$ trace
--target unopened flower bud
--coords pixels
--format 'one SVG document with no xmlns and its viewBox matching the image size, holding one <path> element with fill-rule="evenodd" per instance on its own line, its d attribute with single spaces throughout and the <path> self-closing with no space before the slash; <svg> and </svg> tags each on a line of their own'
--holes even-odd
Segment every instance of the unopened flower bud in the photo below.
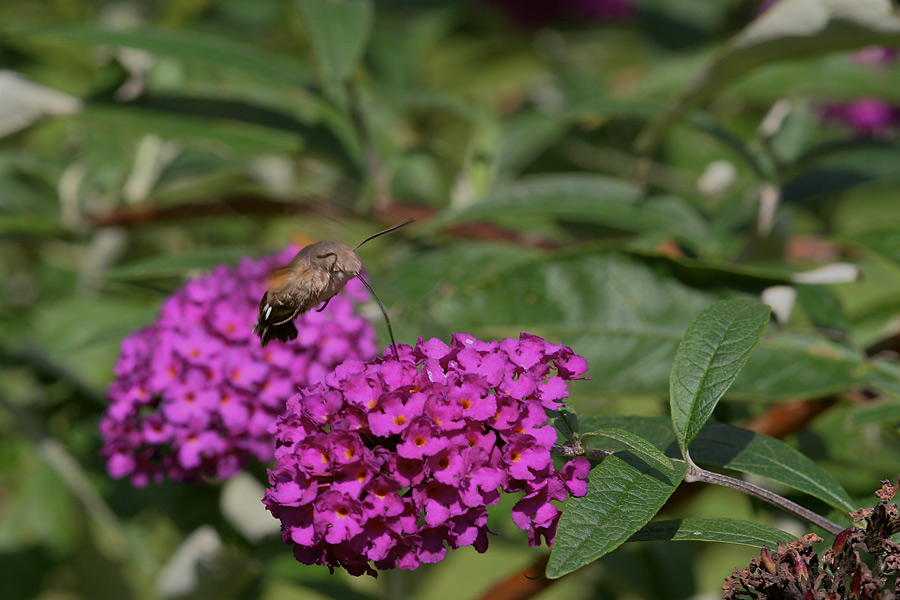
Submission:
<svg viewBox="0 0 900 600">
<path fill-rule="evenodd" d="M 849 527 L 840 532 L 836 537 L 832 547 L 832 552 L 835 557 L 841 553 L 845 547 L 850 535 L 855 531 L 855 527 Z"/>
<path fill-rule="evenodd" d="M 808 580 L 808 570 L 805 562 L 802 556 L 801 556 L 795 551 L 791 551 L 791 558 L 798 580 L 803 581 Z"/>
<path fill-rule="evenodd" d="M 765 546 L 763 546 L 761 552 L 761 559 L 762 563 L 770 574 L 775 575 L 777 574 L 777 570 L 776 565 L 769 552 L 768 548 Z"/>
<path fill-rule="evenodd" d="M 857 569 L 853 576 L 851 581 L 849 597 L 854 598 L 859 598 L 859 596 L 861 585 L 861 573 L 859 569 Z"/>
</svg>

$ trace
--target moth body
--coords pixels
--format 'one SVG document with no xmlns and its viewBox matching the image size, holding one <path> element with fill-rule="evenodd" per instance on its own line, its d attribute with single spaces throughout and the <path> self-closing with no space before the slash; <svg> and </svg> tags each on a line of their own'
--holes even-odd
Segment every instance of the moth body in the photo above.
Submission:
<svg viewBox="0 0 900 600">
<path fill-rule="evenodd" d="M 296 338 L 298 332 L 292 320 L 300 314 L 328 301 L 343 289 L 347 282 L 358 275 L 362 267 L 360 257 L 348 246 L 337 242 L 323 241 L 306 246 L 296 254 L 289 264 L 274 273 L 270 286 L 261 299 L 257 321 L 253 329 L 260 337 L 263 346 L 273 339 L 288 341 Z"/>
</svg>

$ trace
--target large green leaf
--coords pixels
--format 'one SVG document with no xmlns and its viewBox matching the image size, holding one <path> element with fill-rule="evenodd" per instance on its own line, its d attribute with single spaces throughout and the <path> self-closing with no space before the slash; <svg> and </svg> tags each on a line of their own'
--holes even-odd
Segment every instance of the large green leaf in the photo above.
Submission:
<svg viewBox="0 0 900 600">
<path fill-rule="evenodd" d="M 819 499 L 838 510 L 846 512 L 855 509 L 853 502 L 837 481 L 816 465 L 814 461 L 780 440 L 736 427 L 718 423 L 709 423 L 691 446 L 692 457 L 697 460 L 760 476 L 789 486 Z"/>
<path fill-rule="evenodd" d="M 464 222 L 502 219 L 511 215 L 561 219 L 603 225 L 637 233 L 657 231 L 671 235 L 687 245 L 702 247 L 710 242 L 710 236 L 706 222 L 691 206 L 674 197 L 659 197 L 644 199 L 638 189 L 632 183 L 600 175 L 574 174 L 536 175 L 517 182 L 503 185 L 476 203 L 463 208 L 447 211 L 428 224 L 436 228 Z"/>
<path fill-rule="evenodd" d="M 687 471 L 683 463 L 675 464 L 675 472 L 660 472 L 630 454 L 608 456 L 602 463 L 591 470 L 587 496 L 569 499 L 561 517 L 546 571 L 547 577 L 554 579 L 570 573 L 610 552 L 622 544 L 633 534 L 648 523 L 678 486 Z"/>
<path fill-rule="evenodd" d="M 734 381 L 764 333 L 769 320 L 770 309 L 762 303 L 744 300 L 725 300 L 712 305 L 691 324 L 677 350 L 670 378 L 670 405 L 673 424 L 682 454 L 686 454 L 690 444 L 711 415 L 716 405 Z"/>
<path fill-rule="evenodd" d="M 841 511 L 853 510 L 854 506 L 849 496 L 839 483 L 813 461 L 792 447 L 777 439 L 734 426 L 716 423 L 707 423 L 697 436 L 691 446 L 691 456 L 695 462 L 729 469 L 762 477 L 808 494 Z M 613 416 L 581 416 L 580 420 L 582 428 L 617 428 L 630 431 L 648 440 L 671 457 L 677 457 L 679 452 L 674 431 L 668 418 L 663 417 Z M 614 450 L 628 446 L 591 444 L 596 446 Z"/>
<path fill-rule="evenodd" d="M 610 394 L 667 394 L 670 369 L 678 343 L 694 317 L 713 302 L 738 289 L 753 293 L 781 281 L 762 271 L 730 269 L 696 261 L 673 261 L 664 258 L 605 250 L 547 255 L 506 246 L 471 243 L 441 250 L 403 254 L 391 279 L 380 287 L 418 311 L 427 306 L 429 320 L 438 336 L 445 330 L 464 331 L 483 337 L 517 336 L 524 330 L 570 346 L 589 361 L 591 380 L 577 384 L 579 391 Z M 866 369 L 859 355 L 816 334 L 800 337 L 777 334 L 762 341 L 729 393 L 729 397 L 774 401 L 794 395 L 809 397 L 843 390 L 860 382 Z"/>
<path fill-rule="evenodd" d="M 150 133 L 189 142 L 198 147 L 238 154 L 268 152 L 296 152 L 302 148 L 304 140 L 292 132 L 280 131 L 269 127 L 223 119 L 195 117 L 144 109 L 134 106 L 90 105 L 82 112 L 69 118 L 73 123 L 90 128 L 93 135 L 139 136 Z"/>
<path fill-rule="evenodd" d="M 649 152 L 657 146 L 670 126 L 692 109 L 698 106 L 717 92 L 756 68 L 778 61 L 793 60 L 838 51 L 855 49 L 875 44 L 900 45 L 900 20 L 895 13 L 890 0 L 782 0 L 743 30 L 724 47 L 707 67 L 700 72 L 668 110 L 652 121 L 641 134 L 636 144 L 640 152 Z"/>
<path fill-rule="evenodd" d="M 131 280 L 176 277 L 180 277 L 200 269 L 207 269 L 224 264 L 234 265 L 242 258 L 260 253 L 252 249 L 231 247 L 206 249 L 169 255 L 162 255 L 146 257 L 105 271 L 104 276 L 113 279 Z"/>
<path fill-rule="evenodd" d="M 615 251 L 593 254 L 564 255 L 548 258 L 541 256 L 490 277 L 480 278 L 476 267 L 468 273 L 471 280 L 444 287 L 430 308 L 433 318 L 450 329 L 487 337 L 514 337 L 525 331 L 568 345 L 589 360 L 591 381 L 579 384 L 580 389 L 636 394 L 664 392 L 672 357 L 681 335 L 695 315 L 717 298 L 713 294 L 694 289 L 680 282 L 659 266 L 651 266 L 633 257 Z"/>
<path fill-rule="evenodd" d="M 653 521 L 631 536 L 630 541 L 697 541 L 730 543 L 760 548 L 764 546 L 775 548 L 780 543 L 785 544 L 797 538 L 794 535 L 772 527 L 754 522 L 727 518 L 689 518 L 663 521 Z"/>
<path fill-rule="evenodd" d="M 298 4 L 307 31 L 312 41 L 322 78 L 330 89 L 336 91 L 343 82 L 347 80 L 360 61 L 370 36 L 374 12 L 372 5 L 368 0 L 298 0 Z"/>
<path fill-rule="evenodd" d="M 155 29 L 133 30 L 115 30 L 92 25 L 67 25 L 19 32 L 14 35 L 76 42 L 94 45 L 100 44 L 122 46 L 144 50 L 159 55 L 219 68 L 236 70 L 279 86 L 294 86 L 307 84 L 309 80 L 307 68 L 299 62 L 261 50 L 259 46 L 240 42 L 231 37 L 220 36 L 201 31 L 168 31 Z"/>
<path fill-rule="evenodd" d="M 119 352 L 120 343 L 123 338 L 151 322 L 158 311 L 158 305 L 105 296 L 98 298 L 79 297 L 41 306 L 34 323 L 35 333 L 33 340 L 36 356 L 70 373 L 73 379 L 99 390 L 107 384 L 112 376 L 111 366 Z"/>
<path fill-rule="evenodd" d="M 804 335 L 782 333 L 762 340 L 728 392 L 728 397 L 732 399 L 759 399 L 772 401 L 787 398 L 814 398 L 846 391 L 865 382 L 869 369 L 861 352 L 830 340 L 826 336 L 810 334 Z"/>
</svg>

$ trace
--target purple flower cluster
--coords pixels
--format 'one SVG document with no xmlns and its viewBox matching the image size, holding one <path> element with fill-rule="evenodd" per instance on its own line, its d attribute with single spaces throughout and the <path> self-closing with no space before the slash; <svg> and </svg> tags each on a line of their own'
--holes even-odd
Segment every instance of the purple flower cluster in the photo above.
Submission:
<svg viewBox="0 0 900 600">
<path fill-rule="evenodd" d="M 551 502 L 586 494 L 589 461 L 577 457 L 556 472 L 550 452 L 558 434 L 547 422 L 546 409 L 557 409 L 568 395 L 567 381 L 580 378 L 587 368 L 586 361 L 567 347 L 549 344 L 540 337 L 524 334 L 518 339 L 484 342 L 464 334 L 454 334 L 449 346 L 439 339 L 419 340 L 415 347 L 399 345 L 399 363 L 389 355 L 366 363 L 348 359 L 320 383 L 305 389 L 288 401 L 286 412 L 276 421 L 276 462 L 263 503 L 281 521 L 283 542 L 292 544 L 298 562 L 344 568 L 353 575 L 376 574 L 375 569 L 412 568 L 442 560 L 448 549 L 472 545 L 480 552 L 487 550 L 487 506 L 497 504 L 501 492 L 525 492 L 512 511 L 515 525 L 529 532 L 529 544 L 538 545 L 542 537 L 551 546 L 561 510 Z"/>
<path fill-rule="evenodd" d="M 251 329 L 271 270 L 286 264 L 298 249 L 292 248 L 278 256 L 260 260 L 244 259 L 237 268 L 218 266 L 210 274 L 188 282 L 165 302 L 155 323 L 125 338 L 115 370 L 116 378 L 107 392 L 111 402 L 99 426 L 104 442 L 101 454 L 106 461 L 109 474 L 116 478 L 129 477 L 134 485 L 142 486 L 167 476 L 175 481 L 196 481 L 205 476 L 229 478 L 251 459 L 270 461 L 274 455 L 274 439 L 269 429 L 284 408 L 286 399 L 300 388 L 320 381 L 345 358 L 368 359 L 376 354 L 375 333 L 370 323 L 355 313 L 353 302 L 367 299 L 361 284 L 354 279 L 322 312 L 309 311 L 298 319 L 299 337 L 288 343 L 274 342 L 263 349 Z"/>
<path fill-rule="evenodd" d="M 548 26 L 562 20 L 582 23 L 625 19 L 633 15 L 633 0 L 487 0 L 492 4 L 496 5 L 507 13 L 516 24 L 523 27 L 529 27 Z"/>
<path fill-rule="evenodd" d="M 885 136 L 895 132 L 900 124 L 900 106 L 891 103 L 879 98 L 863 97 L 844 102 L 828 102 L 821 107 L 821 118 L 843 124 L 862 136 L 871 137 Z M 870 46 L 855 53 L 853 57 L 854 62 L 866 68 L 875 69 L 882 68 L 897 61 L 900 53 L 897 49 L 880 46 Z M 759 7 L 759 14 L 765 13 L 780 0 L 764 0 Z"/>
<path fill-rule="evenodd" d="M 869 137 L 886 135 L 896 130 L 900 122 L 900 107 L 878 98 L 865 97 L 856 99 L 843 103 L 832 103 L 825 106 L 823 110 L 824 118 L 840 122 L 855 130 L 858 134 Z M 871 46 L 856 53 L 853 58 L 856 63 L 866 68 L 874 69 L 883 68 L 890 64 L 895 62 L 900 54 L 896 49 L 879 46 Z"/>
</svg>

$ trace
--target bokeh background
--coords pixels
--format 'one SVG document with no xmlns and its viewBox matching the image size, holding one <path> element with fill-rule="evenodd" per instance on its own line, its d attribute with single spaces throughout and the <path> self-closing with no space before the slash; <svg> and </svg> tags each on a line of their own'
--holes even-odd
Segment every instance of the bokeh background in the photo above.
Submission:
<svg viewBox="0 0 900 600">
<path fill-rule="evenodd" d="M 98 427 L 123 338 L 155 320 L 163 301 L 186 281 L 218 265 L 278 253 L 288 245 L 329 239 L 349 244 L 409 216 L 417 223 L 359 249 L 368 277 L 390 314 L 399 343 L 461 331 L 488 339 L 534 332 L 589 358 L 591 379 L 574 387 L 572 405 L 597 424 L 610 415 L 665 415 L 671 357 L 685 328 L 707 304 L 726 297 L 762 295 L 785 310 L 715 416 L 783 438 L 819 463 L 866 506 L 880 479 L 899 472 L 900 371 L 895 340 L 900 327 L 900 148 L 896 143 L 900 114 L 900 21 L 888 0 L 529 0 L 158 0 L 152 1 L 4 0 L 0 5 L 0 596 L 8 599 L 301 598 L 509 598 L 505 585 L 526 587 L 519 598 L 714 598 L 723 579 L 759 550 L 724 545 L 632 543 L 556 583 L 521 575 L 547 556 L 510 523 L 508 501 L 492 513 L 490 550 L 482 556 L 467 548 L 417 572 L 356 579 L 296 563 L 260 504 L 266 465 L 252 464 L 238 477 L 191 486 L 168 481 L 139 488 L 107 474 Z M 800 533 L 804 526 L 729 490 L 705 489 L 670 501 L 668 516 L 724 516 L 758 520 Z M 378 332 L 380 349 L 389 341 L 377 307 L 370 302 L 362 308 Z"/>
</svg>

